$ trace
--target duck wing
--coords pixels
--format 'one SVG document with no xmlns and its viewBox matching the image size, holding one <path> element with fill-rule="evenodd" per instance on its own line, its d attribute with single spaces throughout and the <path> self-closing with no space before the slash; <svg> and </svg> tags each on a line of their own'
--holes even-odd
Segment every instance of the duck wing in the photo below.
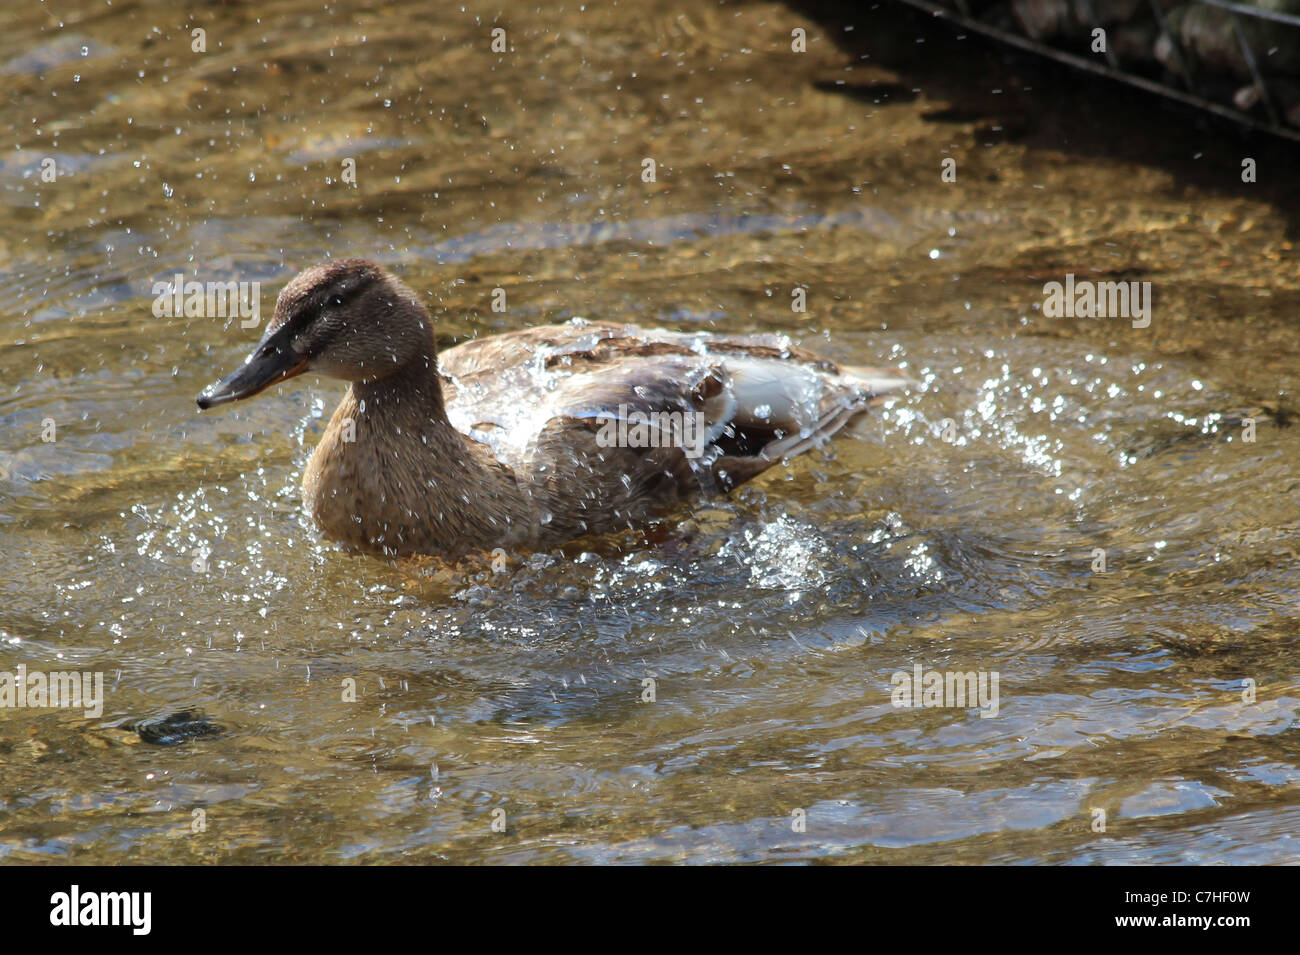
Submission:
<svg viewBox="0 0 1300 955">
<path fill-rule="evenodd" d="M 860 419 L 881 396 L 907 385 L 907 380 L 892 372 L 841 366 L 794 346 L 783 336 L 723 337 L 574 321 L 469 342 L 440 354 L 448 414 L 457 429 L 483 443 L 533 491 L 556 536 L 633 524 L 682 496 L 727 491 L 779 462 L 820 444 Z"/>
</svg>

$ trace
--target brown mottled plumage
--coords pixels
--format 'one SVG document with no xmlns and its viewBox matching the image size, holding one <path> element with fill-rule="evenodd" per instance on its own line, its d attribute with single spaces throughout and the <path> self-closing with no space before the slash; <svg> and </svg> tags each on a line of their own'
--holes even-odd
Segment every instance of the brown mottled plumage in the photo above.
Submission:
<svg viewBox="0 0 1300 955">
<path fill-rule="evenodd" d="M 829 437 L 862 417 L 874 397 L 907 383 L 895 374 L 839 366 L 772 336 L 726 338 L 577 320 L 475 340 L 437 354 L 429 314 L 408 287 L 372 261 L 350 259 L 320 264 L 300 274 L 283 289 L 267 332 L 243 366 L 199 395 L 201 409 L 251 396 L 277 382 L 308 370 L 351 383 L 304 473 L 303 496 L 324 534 L 355 549 L 387 555 L 434 554 L 456 558 L 474 549 L 546 547 L 587 533 L 620 529 L 646 521 L 681 497 L 712 490 L 725 491 Z M 692 413 L 701 431 L 695 444 L 657 439 L 622 442 L 670 445 L 657 447 L 608 447 L 616 419 L 636 424 L 654 413 Z"/>
</svg>

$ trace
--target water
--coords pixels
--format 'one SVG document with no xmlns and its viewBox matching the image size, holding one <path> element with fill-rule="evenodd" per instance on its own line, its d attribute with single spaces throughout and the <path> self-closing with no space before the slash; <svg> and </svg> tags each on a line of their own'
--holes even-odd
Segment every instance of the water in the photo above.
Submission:
<svg viewBox="0 0 1300 955">
<path fill-rule="evenodd" d="M 772 3 L 703 9 L 673 0 L 508 14 L 509 54 L 488 51 L 495 8 L 324 9 L 297 1 L 213 11 L 203 55 L 165 4 L 4 12 L 0 44 L 9 150 L 0 162 L 0 541 L 0 669 L 103 671 L 105 711 L 0 709 L 0 858 L 12 863 L 447 861 L 1291 862 L 1300 815 L 1297 648 L 1300 429 L 1288 427 L 1297 377 L 1294 203 L 1266 146 L 1208 132 L 1120 91 L 995 57 L 887 5 L 860 15 L 850 36 L 823 6 L 800 13 Z M 258 333 L 228 319 L 154 317 L 151 286 L 172 279 L 263 281 L 264 317 L 280 284 L 305 265 L 343 253 L 377 256 L 428 297 L 443 343 L 578 316 L 695 331 L 784 334 L 848 363 L 899 367 L 918 384 L 879 413 L 864 441 L 845 441 L 651 529 L 512 558 L 504 572 L 346 556 L 318 538 L 302 516 L 297 483 L 341 387 L 302 377 L 247 403 L 199 416 L 193 396 L 245 356 Z M 1066 276 L 1152 281 L 1153 323 L 1043 317 L 1043 285 Z M 998 709 L 894 707 L 893 676 L 923 670 L 998 673 Z M 1244 151 L 1260 157 L 1261 182 L 1239 181 Z M 789 53 L 792 27 L 809 29 L 808 54 Z M 943 157 L 957 158 L 957 183 L 940 182 Z M 657 159 L 657 182 L 640 181 L 644 157 Z M 57 182 L 39 180 L 44 157 L 56 159 Z M 794 288 L 807 289 L 808 312 L 791 311 Z M 344 158 L 356 159 L 356 186 L 341 180 Z"/>
</svg>

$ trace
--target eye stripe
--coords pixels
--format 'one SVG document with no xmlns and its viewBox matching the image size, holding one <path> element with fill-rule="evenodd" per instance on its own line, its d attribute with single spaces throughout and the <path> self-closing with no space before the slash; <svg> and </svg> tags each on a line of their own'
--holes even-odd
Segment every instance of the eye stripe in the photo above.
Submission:
<svg viewBox="0 0 1300 955">
<path fill-rule="evenodd" d="M 312 311 L 319 311 L 328 306 L 341 307 L 363 290 L 371 282 L 367 276 L 354 276 L 322 289 L 318 295 L 313 297 L 312 306 Z"/>
<path fill-rule="evenodd" d="M 318 320 L 327 309 L 336 309 L 344 307 L 353 299 L 375 283 L 375 276 L 368 274 L 347 274 L 332 282 L 317 284 L 302 291 L 286 308 L 284 320 L 275 330 L 286 332 L 280 340 L 283 344 L 289 339 L 302 335 Z"/>
</svg>

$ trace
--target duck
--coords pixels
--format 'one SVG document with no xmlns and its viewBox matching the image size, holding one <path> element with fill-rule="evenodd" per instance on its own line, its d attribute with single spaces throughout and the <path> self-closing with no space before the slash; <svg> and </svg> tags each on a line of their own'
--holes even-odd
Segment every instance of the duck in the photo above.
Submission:
<svg viewBox="0 0 1300 955">
<path fill-rule="evenodd" d="M 322 534 L 350 551 L 391 558 L 428 555 L 455 561 L 473 552 L 528 551 L 553 547 L 580 537 L 648 526 L 684 501 L 721 494 L 841 433 L 860 434 L 869 409 L 909 383 L 896 371 L 841 365 L 795 345 L 784 335 L 741 335 L 653 329 L 581 318 L 473 339 L 439 352 L 431 316 L 415 292 L 381 264 L 351 257 L 311 266 L 284 285 L 263 335 L 241 366 L 203 390 L 196 400 L 200 411 L 249 398 L 305 372 L 342 381 L 348 387 L 302 474 L 303 503 Z"/>
</svg>

